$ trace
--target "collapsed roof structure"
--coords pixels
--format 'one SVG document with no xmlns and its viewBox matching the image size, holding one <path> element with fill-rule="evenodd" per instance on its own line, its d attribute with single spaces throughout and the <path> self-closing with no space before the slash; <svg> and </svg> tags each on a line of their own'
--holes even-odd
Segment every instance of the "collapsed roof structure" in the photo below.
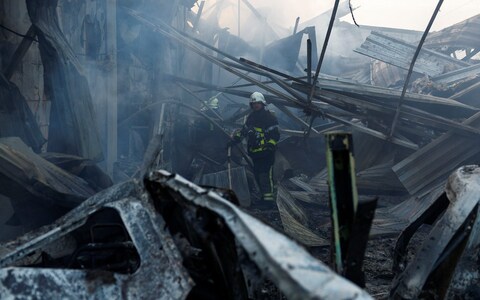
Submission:
<svg viewBox="0 0 480 300">
<path fill-rule="evenodd" d="M 163 290 L 165 297 L 184 298 L 191 294 L 193 282 L 199 287 L 198 293 L 210 293 L 212 297 L 244 298 L 258 292 L 249 290 L 242 279 L 228 277 L 237 270 L 253 263 L 287 298 L 335 298 L 339 291 L 345 291 L 345 298 L 369 298 L 367 294 L 336 275 L 280 235 L 272 234 L 271 240 L 285 244 L 291 254 L 316 270 L 318 290 L 279 255 L 279 249 L 261 242 L 268 229 L 218 195 L 199 188 L 194 184 L 234 190 L 239 206 L 264 219 L 269 215 L 251 208 L 259 196 L 247 154 L 240 146 L 229 155 L 224 146 L 250 110 L 245 100 L 254 90 L 261 90 L 278 115 L 282 136 L 276 156 L 275 176 L 279 184 L 277 199 L 280 230 L 311 249 L 323 248 L 331 243 L 325 235 L 330 218 L 310 211 L 327 211 L 328 187 L 323 134 L 335 130 L 352 131 L 359 193 L 364 197 L 381 196 L 370 233 L 370 239 L 395 238 L 395 255 L 391 258 L 393 270 L 382 293 L 391 293 L 391 297 L 415 298 L 422 294 L 467 295 L 477 283 L 476 271 L 463 265 L 448 270 L 448 263 L 469 262 L 475 251 L 478 199 L 475 195 L 477 168 L 468 166 L 451 175 L 459 167 L 478 163 L 480 152 L 478 51 L 480 40 L 477 30 L 479 15 L 434 33 L 353 25 L 339 20 L 350 11 L 346 2 L 302 25 L 297 23 L 293 32 L 280 38 L 276 30 L 248 0 L 240 2 L 262 29 L 263 43 L 249 43 L 217 24 L 222 1 L 208 14 L 204 1 L 67 1 L 59 0 L 18 2 L 13 0 L 2 3 L 5 13 L 3 28 L 8 28 L 1 40 L 0 111 L 0 206 L 5 207 L 0 241 L 8 241 L 37 228 L 17 240 L 0 246 L 1 290 L 17 296 L 11 274 L 17 279 L 29 277 L 32 285 L 50 275 L 40 269 L 53 266 L 68 269 L 101 269 L 111 274 L 58 270 L 66 278 L 78 278 L 78 288 L 93 285 L 92 295 L 119 295 L 124 285 L 130 298 L 160 264 L 135 277 L 117 275 L 137 268 L 140 260 L 153 260 L 145 245 L 135 240 L 155 236 L 171 250 L 157 254 L 178 265 L 153 284 L 164 285 L 173 277 L 179 278 L 172 290 Z M 84 223 L 97 227 L 112 219 L 123 224 L 117 236 L 127 236 L 121 241 L 86 242 Z M 219 233 L 207 227 L 187 238 L 189 245 L 205 238 L 201 247 L 183 247 L 173 231 L 201 225 L 202 219 L 193 213 L 198 210 L 228 230 Z M 412 237 L 424 228 L 436 242 L 425 240 L 413 259 L 407 257 Z M 122 249 L 122 255 L 103 265 L 94 263 L 98 256 L 97 248 Z M 216 283 L 212 292 L 196 273 L 212 263 L 217 269 L 209 280 Z M 64 243 L 73 236 L 75 243 L 68 255 L 48 250 L 47 244 Z M 150 236 L 133 228 L 142 213 L 152 218 Z M 439 288 L 429 285 L 443 266 L 451 276 Z M 219 253 L 216 234 L 229 237 L 231 253 Z M 166 210 L 172 202 L 182 224 L 168 222 Z M 106 207 L 115 209 L 121 218 L 106 213 L 93 221 L 86 220 Z M 204 102 L 211 98 L 220 99 L 220 110 L 213 110 Z M 185 255 L 182 251 L 209 253 L 209 259 Z M 59 288 L 58 294 L 44 294 L 44 299 L 54 295 L 75 296 Z M 239 229 L 233 219 L 252 221 Z M 433 249 L 437 256 L 423 257 L 425 249 Z M 230 289 L 240 286 L 244 294 L 235 296 Z M 115 285 L 112 291 L 106 288 L 104 276 Z M 184 265 L 198 258 L 198 269 Z M 416 271 L 421 266 L 422 281 L 415 281 Z M 166 173 L 160 169 L 183 175 L 188 181 Z M 19 14 L 29 15 L 20 23 L 14 16 Z M 338 47 L 336 38 L 350 39 Z M 366 290 L 378 293 L 367 280 Z M 23 272 L 17 266 L 38 268 Z M 119 264 L 121 271 L 110 268 L 112 263 Z M 467 281 L 462 275 L 465 269 L 471 275 Z M 158 229 L 166 221 L 168 230 Z"/>
</svg>

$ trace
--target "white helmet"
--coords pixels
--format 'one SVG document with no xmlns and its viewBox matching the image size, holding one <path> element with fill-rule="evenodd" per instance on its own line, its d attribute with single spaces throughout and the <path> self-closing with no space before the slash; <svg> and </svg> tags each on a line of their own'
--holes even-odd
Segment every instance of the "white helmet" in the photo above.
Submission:
<svg viewBox="0 0 480 300">
<path fill-rule="evenodd" d="M 253 92 L 250 97 L 250 106 L 254 103 L 262 103 L 265 107 L 267 104 L 267 102 L 266 102 L 263 94 L 259 92 Z"/>
</svg>

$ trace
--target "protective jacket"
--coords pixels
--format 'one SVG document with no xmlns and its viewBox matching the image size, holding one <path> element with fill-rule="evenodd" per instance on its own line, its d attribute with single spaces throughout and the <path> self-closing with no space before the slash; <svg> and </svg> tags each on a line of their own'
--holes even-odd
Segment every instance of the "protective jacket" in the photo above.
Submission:
<svg viewBox="0 0 480 300">
<path fill-rule="evenodd" d="M 253 159 L 265 156 L 267 152 L 270 153 L 274 151 L 278 142 L 280 136 L 278 128 L 278 123 L 277 119 L 273 114 L 273 113 L 265 109 L 261 109 L 261 110 L 253 112 L 249 114 L 245 123 L 241 130 L 234 135 L 234 139 L 238 142 L 247 137 L 247 145 L 249 156 Z"/>
</svg>

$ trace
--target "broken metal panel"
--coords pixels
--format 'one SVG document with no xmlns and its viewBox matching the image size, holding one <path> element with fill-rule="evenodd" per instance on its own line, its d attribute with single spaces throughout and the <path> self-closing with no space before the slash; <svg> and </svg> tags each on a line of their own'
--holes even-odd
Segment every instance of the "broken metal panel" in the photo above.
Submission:
<svg viewBox="0 0 480 300">
<path fill-rule="evenodd" d="M 408 256 L 407 248 L 413 236 L 420 227 L 425 224 L 433 224 L 436 219 L 447 209 L 449 203 L 448 199 L 444 193 L 437 197 L 439 191 L 443 191 L 443 185 L 441 185 L 439 190 L 437 187 L 434 192 L 433 190 L 430 197 L 424 197 L 421 206 L 416 205 L 410 200 L 405 202 L 403 207 L 413 203 L 412 207 L 419 209 L 412 214 L 410 218 L 404 218 L 408 224 L 401 232 L 397 239 L 393 253 L 392 271 L 397 274 L 404 270 Z"/>
<path fill-rule="evenodd" d="M 250 206 L 251 201 L 248 182 L 245 167 L 231 168 L 232 187 L 231 188 L 235 193 L 242 207 L 246 207 Z M 203 175 L 200 181 L 200 184 L 219 188 L 229 188 L 229 179 L 228 171 L 224 170 L 216 173 L 206 174 Z"/>
<path fill-rule="evenodd" d="M 447 297 L 449 299 L 466 297 L 470 296 L 472 300 L 478 296 L 478 287 L 480 284 L 480 271 L 478 261 L 480 245 L 479 246 L 480 240 L 480 219 L 478 216 L 480 212 L 477 210 L 477 217 L 472 227 L 469 239 L 464 252 L 456 267 L 455 273 L 449 286 Z"/>
<path fill-rule="evenodd" d="M 283 293 L 289 299 L 372 299 L 364 291 L 337 275 L 319 261 L 310 256 L 304 249 L 284 236 L 249 215 L 244 213 L 235 206 L 213 192 L 209 192 L 187 181 L 181 177 L 164 171 L 158 171 L 153 173 L 146 179 L 147 189 L 169 189 L 181 197 L 176 200 L 189 205 L 194 205 L 206 208 L 219 215 L 224 221 L 237 240 L 239 244 L 247 253 L 249 257 L 259 268 Z"/>
<path fill-rule="evenodd" d="M 399 86 L 404 82 L 406 77 L 407 71 L 378 60 L 373 60 L 371 64 L 371 70 L 372 84 L 378 86 L 386 87 Z"/>
<path fill-rule="evenodd" d="M 62 235 L 62 230 L 73 226 L 77 228 L 85 222 L 85 217 L 97 210 L 106 204 L 115 201 L 128 197 L 137 195 L 138 186 L 132 182 L 128 181 L 96 194 L 82 202 L 78 207 L 66 214 L 53 223 L 39 228 L 24 235 L 13 241 L 1 245 L 0 250 L 0 267 L 4 267 L 24 258 L 31 252 L 40 247 L 45 247 L 50 241 L 59 237 Z M 78 211 L 83 213 L 76 213 Z"/>
<path fill-rule="evenodd" d="M 17 87 L 6 79 L 1 73 L 0 75 L 0 137 L 10 137 L 15 136 L 20 138 L 29 146 L 37 152 L 40 152 L 42 145 L 46 142 L 31 111 L 24 98 Z"/>
<path fill-rule="evenodd" d="M 320 237 L 309 228 L 308 227 L 308 218 L 304 210 L 295 200 L 291 194 L 283 185 L 279 184 L 277 188 L 277 197 L 276 201 L 285 233 L 293 239 L 301 243 L 302 244 L 310 247 L 325 246 L 330 244 L 328 241 Z"/>
<path fill-rule="evenodd" d="M 460 22 L 436 32 L 431 33 L 424 44 L 430 48 L 442 50 L 446 48 L 452 52 L 456 49 L 480 49 L 480 34 L 478 30 L 480 23 L 480 15 L 477 15 Z"/>
<path fill-rule="evenodd" d="M 461 137 L 450 132 L 443 135 L 395 165 L 393 168 L 399 179 L 408 191 L 412 194 L 422 191 L 426 191 L 435 184 L 447 178 L 452 170 L 462 165 L 467 163 L 480 152 L 480 139 Z M 480 112 L 476 114 L 462 123 L 479 129 L 480 123 Z"/>
<path fill-rule="evenodd" d="M 371 167 L 357 173 L 357 186 L 360 192 L 360 193 L 373 194 L 384 194 L 386 195 L 403 194 L 407 192 L 395 174 L 391 169 L 393 165 L 393 159 L 391 161 L 374 165 Z M 359 159 L 355 160 L 358 161 Z"/>
<path fill-rule="evenodd" d="M 282 39 L 277 40 L 266 46 L 264 51 L 269 54 L 263 58 L 263 63 L 271 67 L 272 67 L 291 72 L 294 72 L 298 58 L 299 53 L 301 44 L 303 37 L 304 31 L 300 31 L 300 32 Z"/>
<path fill-rule="evenodd" d="M 113 183 L 109 176 L 105 173 L 98 167 L 96 163 L 88 159 L 72 155 L 57 153 L 48 152 L 40 154 L 41 157 L 69 173 L 79 177 L 85 180 L 89 185 L 93 189 L 98 192 L 109 187 L 113 185 Z"/>
<path fill-rule="evenodd" d="M 354 50 L 356 52 L 390 64 L 394 65 L 403 69 L 408 70 L 413 56 L 417 47 L 398 39 L 373 31 L 371 34 L 360 47 Z M 419 73 L 431 76 L 436 76 L 446 72 L 468 66 L 468 63 L 455 59 L 441 53 L 426 49 L 422 49 L 413 70 Z"/>
<path fill-rule="evenodd" d="M 318 84 L 319 88 L 348 94 L 352 93 L 357 97 L 365 96 L 384 103 L 391 103 L 396 104 L 401 94 L 400 90 L 355 83 L 340 79 L 320 78 Z M 409 105 L 416 106 L 423 104 L 429 104 L 429 108 L 436 111 L 440 108 L 444 107 L 448 107 L 448 109 L 458 111 L 466 110 L 470 113 L 473 111 L 477 110 L 477 108 L 463 104 L 460 102 L 453 99 L 437 97 L 429 95 L 425 95 L 406 92 L 404 99 L 405 103 L 409 103 Z M 321 97 L 321 90 L 317 91 Z"/>
<path fill-rule="evenodd" d="M 371 120 L 377 119 L 390 120 L 393 116 L 395 111 L 393 107 L 358 98 L 354 98 L 349 96 L 324 90 L 322 89 L 320 99 L 323 101 L 331 105 L 350 112 L 360 118 L 367 118 Z M 472 133 L 479 134 L 480 130 L 455 122 L 447 118 L 416 108 L 404 105 L 401 115 L 402 123 L 408 123 L 401 127 L 402 129 L 412 125 L 412 123 L 423 127 L 432 128 L 438 130 L 456 129 L 459 133 L 471 135 Z M 423 131 L 419 131 L 418 134 L 423 135 Z"/>
<path fill-rule="evenodd" d="M 469 66 L 459 69 L 446 73 L 440 75 L 432 78 L 432 80 L 438 83 L 449 85 L 459 81 L 463 81 L 467 78 L 474 77 L 480 74 L 480 64 L 474 64 L 476 65 Z"/>
<path fill-rule="evenodd" d="M 71 154 L 91 159 L 97 161 L 103 158 L 101 145 L 94 114 L 92 100 L 88 84 L 76 55 L 60 29 L 56 12 L 57 0 L 41 1 L 30 0 L 26 2 L 29 15 L 38 37 L 41 57 L 44 68 L 45 92 L 52 103 L 49 131 L 48 151 Z"/>
<path fill-rule="evenodd" d="M 426 194 L 417 194 L 394 206 L 381 208 L 376 211 L 376 216 L 373 222 L 371 233 L 371 237 L 399 236 L 397 235 L 401 234 L 397 242 L 397 247 L 402 247 L 400 244 L 404 242 L 400 239 L 409 240 L 410 228 L 414 227 L 414 231 L 423 223 L 430 213 L 432 206 L 436 206 L 439 198 L 443 192 L 444 188 L 444 182 L 443 184 L 438 185 Z M 397 254 L 394 254 L 394 263 L 401 260 L 396 258 Z M 402 238 L 406 234 L 408 235 Z"/>
<path fill-rule="evenodd" d="M 4 183 L 2 192 L 16 201 L 15 192 L 18 190 L 26 190 L 30 194 L 36 198 L 42 199 L 45 203 L 71 208 L 77 205 L 82 201 L 96 193 L 88 185 L 85 181 L 80 178 L 70 174 L 50 163 L 35 153 L 18 138 L 0 138 L 0 173 Z M 11 185 L 13 184 L 18 185 L 17 189 Z M 6 185 L 5 181 L 12 182 Z"/>
<path fill-rule="evenodd" d="M 170 235 L 165 229 L 164 221 L 149 202 L 148 197 L 137 192 L 140 188 L 137 184 L 129 182 L 111 188 L 90 198 L 80 206 L 54 223 L 22 237 L 17 240 L 0 246 L 0 293 L 3 297 L 22 298 L 34 297 L 40 299 L 67 298 L 102 298 L 185 299 L 193 285 L 186 271 L 183 267 L 181 257 Z M 126 274 L 104 270 L 75 270 L 68 266 L 44 268 L 19 267 L 31 253 L 40 253 L 50 244 L 68 235 L 85 224 L 88 218 L 104 208 L 114 208 L 120 214 L 122 222 L 129 234 L 141 260 L 140 265 L 136 271 L 130 274 Z"/>
<path fill-rule="evenodd" d="M 473 222 L 478 218 L 477 214 L 480 198 L 480 168 L 476 166 L 465 166 L 460 168 L 449 177 L 446 189 L 447 196 L 450 201 L 450 206 L 437 222 L 405 270 L 394 279 L 391 295 L 393 298 L 408 299 L 424 298 L 428 294 L 443 298 L 446 292 L 457 261 L 464 251 L 466 241 L 470 238 Z M 435 283 L 429 282 L 435 280 Z"/>
</svg>

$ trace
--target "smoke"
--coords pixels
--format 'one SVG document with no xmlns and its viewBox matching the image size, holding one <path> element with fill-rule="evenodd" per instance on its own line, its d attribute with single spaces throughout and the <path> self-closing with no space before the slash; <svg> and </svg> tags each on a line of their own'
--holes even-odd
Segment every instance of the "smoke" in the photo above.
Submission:
<svg viewBox="0 0 480 300">
<path fill-rule="evenodd" d="M 221 28 L 229 28 L 230 33 L 238 35 L 239 23 L 239 15 L 240 17 L 240 36 L 246 41 L 254 45 L 260 44 L 259 33 L 262 33 L 261 29 L 264 29 L 267 36 L 265 42 L 270 42 L 275 39 L 285 37 L 293 33 L 296 18 L 300 16 L 300 22 L 304 22 L 331 8 L 334 2 L 328 1 L 320 3 L 314 0 L 306 0 L 299 4 L 298 1 L 288 0 L 284 1 L 266 0 L 252 0 L 246 1 L 255 8 L 255 12 L 242 0 L 226 0 L 224 1 L 207 1 L 205 5 L 205 14 L 209 16 L 216 15 L 218 19 L 218 23 Z M 272 32 L 267 27 L 272 28 L 277 37 L 272 37 Z M 221 2 L 221 7 L 217 4 Z M 240 16 L 238 13 L 240 6 Z"/>
</svg>

